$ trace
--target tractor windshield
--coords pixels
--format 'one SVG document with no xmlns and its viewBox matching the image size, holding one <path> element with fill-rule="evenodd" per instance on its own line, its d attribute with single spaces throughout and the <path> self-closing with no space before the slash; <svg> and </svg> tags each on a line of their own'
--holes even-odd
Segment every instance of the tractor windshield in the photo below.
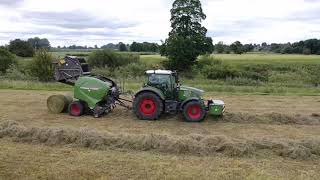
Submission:
<svg viewBox="0 0 320 180">
<path fill-rule="evenodd" d="M 148 85 L 159 85 L 164 84 L 165 86 L 165 84 L 169 86 L 170 84 L 170 75 L 158 74 L 150 74 L 148 77 Z"/>
<path fill-rule="evenodd" d="M 174 77 L 170 74 L 148 74 L 147 83 L 148 86 L 154 87 L 162 91 L 164 95 L 167 99 L 174 99 L 175 95 L 175 93 L 174 93 L 177 86 L 176 87 L 175 81 L 175 77 Z"/>
</svg>

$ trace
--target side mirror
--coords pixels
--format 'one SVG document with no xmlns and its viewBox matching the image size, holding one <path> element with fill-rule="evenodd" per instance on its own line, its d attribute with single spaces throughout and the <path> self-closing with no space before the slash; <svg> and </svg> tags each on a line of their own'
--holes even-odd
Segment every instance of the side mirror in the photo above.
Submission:
<svg viewBox="0 0 320 180">
<path fill-rule="evenodd" d="M 178 84 L 179 84 L 179 80 L 178 73 L 177 71 L 174 71 L 173 75 L 175 78 L 175 83 Z"/>
</svg>

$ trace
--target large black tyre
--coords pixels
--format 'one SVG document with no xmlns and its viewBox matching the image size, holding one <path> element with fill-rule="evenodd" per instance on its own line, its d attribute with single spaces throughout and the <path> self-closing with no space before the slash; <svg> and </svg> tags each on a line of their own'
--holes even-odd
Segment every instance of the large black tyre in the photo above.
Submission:
<svg viewBox="0 0 320 180">
<path fill-rule="evenodd" d="M 201 122 L 205 119 L 206 115 L 206 111 L 203 106 L 199 101 L 189 101 L 183 108 L 183 112 L 184 120 L 187 122 Z"/>
<path fill-rule="evenodd" d="M 83 115 L 84 111 L 84 104 L 79 101 L 74 101 L 69 105 L 68 110 L 68 111 L 71 116 L 79 116 Z"/>
<path fill-rule="evenodd" d="M 163 102 L 158 95 L 155 94 L 151 92 L 143 92 L 139 94 L 134 98 L 133 105 L 134 112 L 139 119 L 144 120 L 155 120 L 159 119 L 161 114 L 163 110 Z"/>
</svg>

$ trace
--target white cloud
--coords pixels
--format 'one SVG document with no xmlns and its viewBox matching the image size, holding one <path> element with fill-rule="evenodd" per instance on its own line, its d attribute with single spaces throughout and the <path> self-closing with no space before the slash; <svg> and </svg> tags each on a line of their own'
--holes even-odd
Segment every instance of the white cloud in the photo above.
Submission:
<svg viewBox="0 0 320 180">
<path fill-rule="evenodd" d="M 170 10 L 173 0 L 119 0 L 115 1 L 97 0 L 57 0 L 53 1 L 49 0 L 0 0 L 0 44 L 8 43 L 10 39 L 19 38 L 25 39 L 33 36 L 47 37 L 54 46 L 61 45 L 69 45 L 75 43 L 81 45 L 88 45 L 92 46 L 96 44 L 101 45 L 111 42 L 116 42 L 149 41 L 158 42 L 166 38 L 170 29 Z M 208 35 L 213 36 L 214 42 L 222 41 L 229 43 L 238 40 L 246 43 L 277 42 L 282 42 L 295 41 L 310 38 L 319 38 L 320 34 L 319 12 L 320 2 L 315 0 L 206 0 L 202 0 L 203 8 L 207 18 L 203 24 L 208 28 Z"/>
<path fill-rule="evenodd" d="M 245 42 L 280 42 L 296 41 L 308 38 L 319 38 L 320 32 L 316 33 L 315 29 L 320 29 L 320 24 L 314 22 L 314 18 L 320 19 L 320 14 L 315 15 L 314 11 L 320 9 L 320 1 L 308 2 L 301 0 L 245 0 L 235 1 L 231 0 L 211 1 L 209 0 L 208 4 L 205 8 L 208 18 L 206 24 L 210 32 L 214 35 L 218 32 L 217 37 L 213 39 L 215 42 L 220 41 L 224 41 L 228 43 L 238 40 Z"/>
</svg>

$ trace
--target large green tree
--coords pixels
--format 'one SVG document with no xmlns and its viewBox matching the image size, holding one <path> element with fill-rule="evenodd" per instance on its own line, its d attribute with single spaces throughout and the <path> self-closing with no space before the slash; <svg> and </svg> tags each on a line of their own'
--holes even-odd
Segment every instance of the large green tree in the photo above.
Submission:
<svg viewBox="0 0 320 180">
<path fill-rule="evenodd" d="M 54 74 L 53 57 L 51 53 L 49 53 L 44 49 L 38 49 L 34 57 L 30 63 L 29 61 L 29 67 L 31 75 L 38 78 L 41 81 L 48 81 L 52 80 Z"/>
<path fill-rule="evenodd" d="M 215 49 L 217 53 L 222 54 L 220 53 L 224 53 L 226 45 L 225 46 L 221 40 L 220 42 L 217 42 L 219 43 L 215 45 Z"/>
<path fill-rule="evenodd" d="M 239 41 L 237 41 L 233 43 L 230 45 L 230 47 L 233 52 L 233 53 L 238 54 L 242 54 L 244 52 L 244 48 L 241 42 Z"/>
<path fill-rule="evenodd" d="M 5 49 L 4 48 L 0 48 L 0 73 L 5 73 L 8 68 L 15 63 L 15 56 Z"/>
<path fill-rule="evenodd" d="M 18 56 L 25 57 L 32 57 L 34 53 L 34 50 L 30 43 L 29 43 L 26 41 L 18 39 L 14 39 L 16 40 L 11 41 L 8 47 L 9 51 L 14 54 Z"/>
<path fill-rule="evenodd" d="M 130 46 L 130 51 L 135 52 L 158 52 L 159 50 L 159 45 L 156 43 L 142 42 L 144 43 L 133 42 Z"/>
<path fill-rule="evenodd" d="M 207 53 L 211 53 L 213 49 L 212 39 L 210 37 L 206 37 L 207 29 L 201 25 L 201 22 L 206 19 L 206 15 L 204 14 L 199 0 L 175 0 L 172 7 L 171 12 L 171 25 L 172 29 L 169 36 L 161 47 L 161 55 L 167 56 L 169 60 L 168 64 L 168 68 L 174 69 L 182 71 L 187 70 L 196 62 L 198 56 Z"/>
<path fill-rule="evenodd" d="M 34 37 L 36 38 L 30 38 L 27 40 L 31 45 L 34 49 L 44 49 L 49 50 L 50 48 L 50 44 L 49 40 L 45 38 L 41 39 L 38 37 Z"/>
<path fill-rule="evenodd" d="M 119 45 L 119 51 L 123 52 L 128 51 L 127 47 L 124 43 L 120 42 Z"/>
</svg>

